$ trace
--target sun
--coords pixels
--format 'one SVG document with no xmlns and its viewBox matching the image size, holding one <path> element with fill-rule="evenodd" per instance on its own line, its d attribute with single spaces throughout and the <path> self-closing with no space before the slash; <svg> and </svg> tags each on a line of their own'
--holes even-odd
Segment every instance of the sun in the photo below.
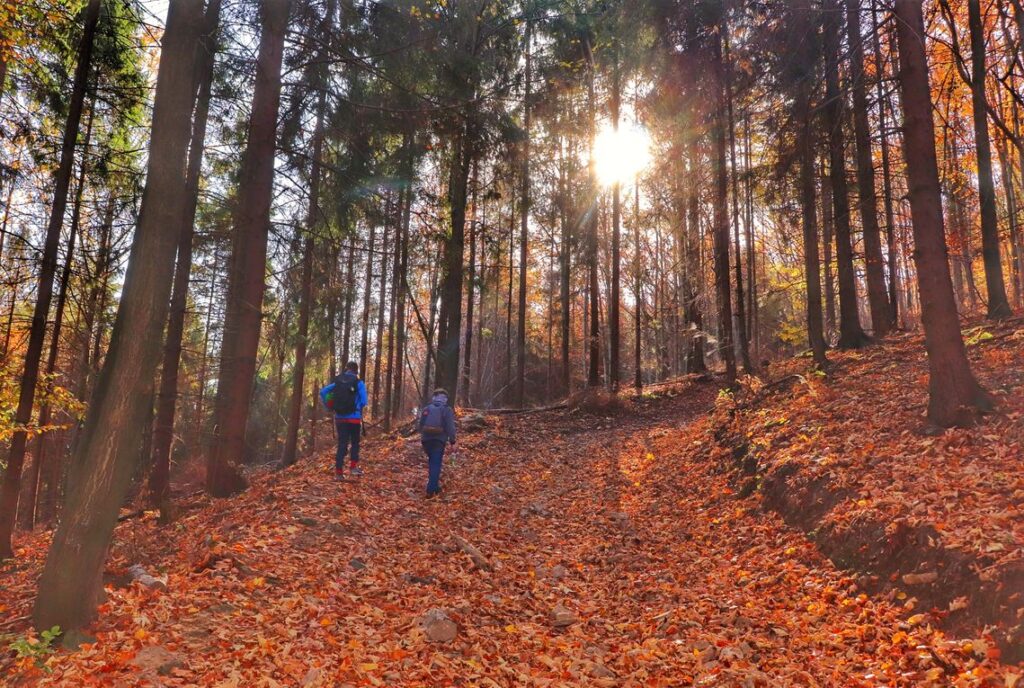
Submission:
<svg viewBox="0 0 1024 688">
<path fill-rule="evenodd" d="M 617 131 L 609 126 L 603 127 L 596 137 L 594 144 L 594 154 L 597 178 L 603 186 L 611 186 L 617 183 L 622 184 L 631 183 L 639 172 L 643 171 L 650 163 L 651 155 L 650 151 L 651 139 L 647 130 L 634 124 L 622 124 Z"/>
</svg>

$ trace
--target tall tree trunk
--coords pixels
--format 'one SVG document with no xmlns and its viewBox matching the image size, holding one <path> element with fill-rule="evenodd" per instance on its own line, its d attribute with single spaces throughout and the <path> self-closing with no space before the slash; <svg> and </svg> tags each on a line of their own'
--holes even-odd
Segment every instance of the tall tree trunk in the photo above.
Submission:
<svg viewBox="0 0 1024 688">
<path fill-rule="evenodd" d="M 634 330 L 634 386 L 635 390 L 641 390 L 643 385 L 642 366 L 642 350 L 641 352 L 643 311 L 644 306 L 642 272 L 639 191 L 639 175 L 634 179 L 634 211 L 633 215 L 634 227 L 634 253 L 635 305 Z M 681 218 L 685 224 L 685 210 L 680 208 Z M 673 332 L 678 333 L 678 327 L 674 327 Z M 681 235 L 685 233 L 685 228 Z"/>
<path fill-rule="evenodd" d="M 793 34 L 801 36 L 802 45 L 798 56 L 800 75 L 794 105 L 798 131 L 799 183 L 802 211 L 802 221 L 806 286 L 806 315 L 808 327 L 808 337 L 815 365 L 823 371 L 828 365 L 822 317 L 821 281 L 815 191 L 814 129 L 812 125 L 812 82 L 813 66 L 820 57 L 815 28 L 810 18 L 810 0 L 800 0 L 793 12 L 797 30 Z"/>
<path fill-rule="evenodd" d="M 736 307 L 738 342 L 744 374 L 752 375 L 754 371 L 750 358 L 743 279 L 742 256 L 743 252 L 740 240 L 739 184 L 736 151 L 736 134 L 733 87 L 733 63 L 730 50 L 730 40 L 727 16 L 724 12 L 721 25 L 725 53 L 724 57 L 725 63 L 723 68 L 725 79 L 725 88 L 728 120 L 729 154 L 731 172 L 732 212 L 732 224 L 735 253 Z"/>
<path fill-rule="evenodd" d="M 368 356 L 369 342 L 368 338 L 372 288 L 373 284 L 373 255 L 375 248 L 376 223 L 371 221 L 367 245 L 365 278 L 363 288 L 363 300 L 361 318 L 361 332 L 359 370 L 361 376 L 365 378 Z"/>
<path fill-rule="evenodd" d="M 474 162 L 472 176 L 472 195 L 469 243 L 470 247 L 467 280 L 466 327 L 464 343 L 464 359 L 462 367 L 462 382 L 460 386 L 462 404 L 468 407 L 471 403 L 471 396 L 473 337 L 473 333 L 475 310 L 475 289 L 476 275 L 478 222 L 477 215 L 478 211 L 479 183 L 479 177 L 478 162 Z"/>
<path fill-rule="evenodd" d="M 103 564 L 114 526 L 141 451 L 139 434 L 152 413 L 152 383 L 159 359 L 161 338 L 152 334 L 161 332 L 167 317 L 177 240 L 185 201 L 185 170 L 194 92 L 194 45 L 201 28 L 202 0 L 180 0 L 170 3 L 156 86 L 145 189 L 108 354 L 89 404 L 90 410 L 70 464 L 66 505 L 43 570 L 34 611 L 34 623 L 38 630 L 58 626 L 64 631 L 81 628 L 92 621 L 102 587 Z"/>
<path fill-rule="evenodd" d="M 407 316 L 406 299 L 408 292 L 408 241 L 411 218 L 411 211 L 415 194 L 412 142 L 411 135 L 408 139 L 409 151 L 407 157 L 405 182 L 407 186 L 407 198 L 402 219 L 401 235 L 398 247 L 400 254 L 399 276 L 400 286 L 398 291 L 396 308 L 397 318 L 396 328 L 397 346 L 395 366 L 395 386 L 392 407 L 392 416 L 399 416 L 404 408 L 404 365 L 407 342 Z"/>
<path fill-rule="evenodd" d="M 64 264 L 60 276 L 54 319 L 45 368 L 46 384 L 52 384 L 58 357 L 67 299 L 71 278 L 77 238 L 80 231 L 81 209 L 88 165 L 87 160 L 94 120 L 95 97 L 93 97 L 82 147 L 82 157 L 73 205 L 70 229 Z M 61 454 L 54 452 L 52 458 L 49 451 L 54 443 L 53 432 L 44 430 L 50 425 L 52 408 L 48 400 L 42 404 L 39 416 L 39 427 L 43 429 L 36 442 L 36 456 L 31 468 L 28 488 L 22 495 L 25 503 L 19 507 L 24 527 L 32 529 L 37 521 L 37 501 L 42 480 L 59 480 Z"/>
<path fill-rule="evenodd" d="M 747 313 L 750 324 L 748 328 L 748 336 L 752 339 L 755 360 L 759 360 L 760 351 L 758 289 L 757 278 L 754 228 L 753 178 L 750 125 L 750 116 L 748 111 L 744 118 L 745 184 L 745 201 L 746 209 L 745 236 L 747 245 L 748 303 Z"/>
<path fill-rule="evenodd" d="M 829 142 L 829 179 L 832 189 L 839 296 L 839 332 L 838 347 L 848 349 L 863 347 L 869 341 L 860 324 L 856 282 L 856 274 L 854 269 L 848 185 L 845 164 L 845 134 L 843 128 L 843 98 L 839 86 L 839 56 L 841 48 L 839 26 L 841 20 L 837 0 L 825 0 L 823 28 L 826 74 L 825 119 Z"/>
<path fill-rule="evenodd" d="M 90 0 L 83 13 L 84 27 L 78 50 L 77 63 L 73 80 L 68 113 L 65 123 L 59 165 L 54 177 L 54 194 L 44 242 L 35 303 L 14 421 L 16 427 L 25 428 L 31 421 L 48 318 L 52 297 L 60 237 L 67 201 L 88 78 L 91 67 L 94 39 L 100 11 L 100 0 Z M 0 491 L 0 560 L 13 557 L 11 538 L 15 522 L 28 434 L 23 428 L 11 437 L 6 469 Z"/>
<path fill-rule="evenodd" d="M 587 235 L 588 287 L 587 291 L 588 309 L 587 319 L 588 339 L 588 368 L 587 383 L 589 387 L 598 387 L 601 382 L 601 338 L 599 318 L 600 302 L 600 293 L 598 269 L 598 222 L 599 218 L 598 195 L 598 182 L 596 174 L 596 161 L 594 155 L 594 142 L 596 134 L 596 101 L 594 87 L 594 65 L 588 42 L 588 96 L 587 101 L 589 125 L 588 135 L 589 141 L 588 181 L 590 197 L 590 206 L 585 221 L 587 225 Z"/>
<path fill-rule="evenodd" d="M 918 288 L 929 363 L 929 420 L 939 426 L 950 426 L 964 421 L 964 409 L 973 408 L 983 410 L 991 408 L 992 401 L 973 377 L 965 351 L 949 271 L 943 225 L 942 205 L 935 145 L 932 107 L 921 0 L 895 0 L 895 10 L 900 64 L 899 83 L 904 114 L 904 142 L 915 249 L 913 254 L 917 270 Z"/>
<path fill-rule="evenodd" d="M 214 414 L 214 435 L 207 463 L 206 490 L 215 497 L 229 496 L 245 488 L 245 480 L 233 465 L 245 455 L 245 438 L 255 375 L 265 286 L 267 249 L 273 184 L 276 133 L 281 87 L 281 66 L 291 0 L 263 0 L 261 4 L 262 26 L 249 128 L 249 138 L 239 179 L 239 195 L 235 212 L 232 254 L 217 393 Z"/>
<path fill-rule="evenodd" d="M 372 381 L 371 416 L 376 423 L 380 408 L 380 388 L 381 362 L 383 351 L 383 345 L 384 317 L 387 292 L 387 273 L 389 245 L 392 223 L 395 228 L 395 236 L 397 236 L 401 210 L 399 197 L 398 201 L 391 203 L 385 215 L 385 232 L 382 240 L 380 264 L 379 268 L 380 272 L 377 306 L 377 316 L 375 332 L 374 360 Z"/>
<path fill-rule="evenodd" d="M 570 357 L 571 335 L 571 250 L 572 234 L 568 216 L 568 198 L 566 162 L 561 138 L 559 138 L 559 202 L 561 233 L 559 251 L 559 281 L 560 327 L 561 390 L 567 396 L 571 391 L 571 364 Z"/>
<path fill-rule="evenodd" d="M 688 356 L 688 372 L 703 373 L 707 370 L 704 352 L 705 337 L 703 315 L 701 308 L 699 286 L 702 281 L 701 243 L 699 184 L 698 186 L 700 160 L 696 136 L 691 133 L 687 142 L 689 174 L 687 202 L 688 230 L 686 241 L 687 302 L 686 306 L 687 318 L 692 333 Z M 696 108 L 691 106 L 691 112 L 696 113 Z"/>
<path fill-rule="evenodd" d="M 609 355 L 608 381 L 611 389 L 616 392 L 619 388 L 621 372 L 620 354 L 621 350 L 620 319 L 621 280 L 621 182 L 616 179 L 612 187 L 612 225 L 611 248 L 611 281 L 608 307 Z M 617 136 L 619 128 L 621 93 L 621 82 L 618 48 L 617 44 L 614 48 L 611 101 L 611 109 L 613 130 Z"/>
<path fill-rule="evenodd" d="M 354 297 L 355 238 L 349 240 L 348 256 L 346 261 L 345 282 L 345 300 L 343 308 L 343 337 L 341 359 L 342 370 L 351 359 L 351 331 L 352 309 Z"/>
<path fill-rule="evenodd" d="M 968 6 L 972 69 L 971 82 L 974 129 L 977 152 L 977 168 L 981 213 L 982 250 L 985 272 L 988 300 L 987 314 L 989 318 L 1003 318 L 1012 315 L 1005 288 L 998 229 L 995 188 L 993 179 L 991 147 L 987 123 L 987 107 L 985 87 L 986 65 L 984 31 L 979 0 L 968 0 Z"/>
<path fill-rule="evenodd" d="M 405 211 L 407 204 L 411 202 L 411 190 L 408 186 L 404 186 L 400 189 L 393 246 L 390 286 L 389 315 L 387 330 L 386 376 L 384 387 L 384 431 L 390 431 L 394 404 L 394 388 L 395 342 L 397 326 L 397 303 L 398 293 L 401 288 L 400 274 L 401 246 L 401 237 Z M 407 148 L 409 141 L 403 142 L 403 148 Z"/>
<path fill-rule="evenodd" d="M 823 259 L 825 316 L 825 333 L 826 341 L 830 341 L 836 330 L 836 298 L 835 281 L 833 268 L 834 260 L 833 251 L 834 243 L 834 215 L 832 199 L 832 186 L 828 176 L 825 172 L 826 166 L 823 158 L 821 166 L 822 172 L 822 189 L 821 194 Z"/>
<path fill-rule="evenodd" d="M 525 134 L 522 151 L 520 214 L 520 251 L 517 334 L 517 373 L 514 396 L 516 406 L 522 408 L 525 402 L 527 301 L 527 282 L 529 249 L 528 232 L 529 216 L 531 204 L 530 195 L 530 172 L 531 96 L 532 64 L 531 46 L 532 28 L 531 22 L 527 18 L 525 36 L 525 65 L 524 88 L 524 124 Z"/>
<path fill-rule="evenodd" d="M 883 182 L 883 200 L 886 224 L 885 228 L 887 251 L 888 291 L 891 319 L 891 328 L 898 328 L 900 323 L 899 294 L 899 272 L 897 262 L 899 250 L 896 240 L 895 214 L 894 210 L 888 124 L 887 126 L 888 100 L 885 94 L 883 85 L 885 72 L 880 41 L 881 28 L 878 16 L 879 9 L 877 0 L 872 0 L 872 33 L 876 78 L 876 99 L 878 103 Z"/>
<path fill-rule="evenodd" d="M 309 194 L 306 221 L 306 236 L 304 240 L 298 326 L 293 373 L 292 395 L 290 400 L 288 423 L 281 461 L 282 466 L 294 465 L 297 457 L 298 437 L 303 403 L 305 396 L 305 378 L 308 347 L 310 314 L 313 304 L 313 264 L 316 251 L 315 232 L 320 222 L 321 214 L 319 203 L 324 136 L 324 119 L 326 115 L 327 80 L 321 76 L 318 80 L 319 94 L 313 140 L 313 155 L 310 163 Z M 330 28 L 329 17 L 325 28 Z"/>
<path fill-rule="evenodd" d="M 729 273 L 730 268 L 729 253 L 730 238 L 729 233 L 728 202 L 727 137 L 727 103 L 722 52 L 722 35 L 716 34 L 712 39 L 711 53 L 712 63 L 712 86 L 715 90 L 712 129 L 714 152 L 714 163 L 715 185 L 713 199 L 714 228 L 713 233 L 714 255 L 714 268 L 719 320 L 719 345 L 725 362 L 727 379 L 732 383 L 736 378 L 736 365 L 732 326 L 733 317 Z"/>
<path fill-rule="evenodd" d="M 474 144 L 469 125 L 464 125 L 453 146 L 448 187 L 448 199 L 451 210 L 451 233 L 446 237 L 443 247 L 443 267 L 437 353 L 437 369 L 436 374 L 438 385 L 446 389 L 451 399 L 457 399 L 462 311 L 464 240 L 468 178 L 473 157 Z"/>
<path fill-rule="evenodd" d="M 195 110 L 192 119 L 192 128 L 186 177 L 186 206 L 182 221 L 177 249 L 177 257 L 164 350 L 153 435 L 152 468 L 148 484 L 151 503 L 159 509 L 161 520 L 166 523 L 171 518 L 170 489 L 170 461 L 174 432 L 179 370 L 193 252 L 194 228 L 213 74 L 213 68 L 221 0 L 211 0 L 205 14 L 203 34 L 196 48 L 196 82 L 198 86 Z"/>
<path fill-rule="evenodd" d="M 880 230 L 878 221 L 874 163 L 871 145 L 864 61 L 864 51 L 860 20 L 860 0 L 845 0 L 850 53 L 851 74 L 856 152 L 859 205 L 863 233 L 864 255 L 866 270 L 867 293 L 871 314 L 872 330 L 875 337 L 883 337 L 889 333 L 893 319 L 886 288 Z"/>
</svg>

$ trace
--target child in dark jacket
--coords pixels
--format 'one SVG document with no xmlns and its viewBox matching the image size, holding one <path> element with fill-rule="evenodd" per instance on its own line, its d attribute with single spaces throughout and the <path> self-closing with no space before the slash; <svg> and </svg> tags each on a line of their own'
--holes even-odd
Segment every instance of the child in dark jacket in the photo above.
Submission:
<svg viewBox="0 0 1024 688">
<path fill-rule="evenodd" d="M 427 494 L 428 498 L 436 496 L 440 491 L 439 483 L 446 444 L 456 445 L 456 432 L 453 409 L 448 405 L 448 395 L 445 389 L 435 389 L 431 402 L 422 411 L 418 423 L 423 448 L 428 457 L 428 475 Z"/>
</svg>

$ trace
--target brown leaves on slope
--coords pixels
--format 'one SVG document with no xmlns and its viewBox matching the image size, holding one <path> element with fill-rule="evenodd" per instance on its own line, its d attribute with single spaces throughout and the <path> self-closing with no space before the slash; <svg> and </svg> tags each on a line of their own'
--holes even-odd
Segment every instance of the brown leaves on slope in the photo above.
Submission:
<svg viewBox="0 0 1024 688">
<path fill-rule="evenodd" d="M 335 484 L 326 454 L 279 474 L 256 477 L 253 489 L 236 499 L 206 504 L 163 531 L 149 517 L 120 525 L 109 568 L 114 575 L 141 561 L 155 576 L 166 576 L 167 590 L 112 586 L 92 643 L 46 660 L 48 673 L 10 665 L 24 681 L 43 685 L 376 686 L 840 686 L 1002 685 L 1009 670 L 947 638 L 900 605 L 872 598 L 818 554 L 814 546 L 754 502 L 734 499 L 728 476 L 703 458 L 704 427 L 686 421 L 711 405 L 718 389 L 710 384 L 688 384 L 660 392 L 660 400 L 637 400 L 618 415 L 598 417 L 576 410 L 493 418 L 480 434 L 464 435 L 455 465 L 446 460 L 443 498 L 424 501 L 425 466 L 416 442 L 382 439 L 368 443 L 362 480 Z M 39 537 L 20 542 L 28 551 L 18 570 L 1 571 L 0 604 L 22 612 L 45 542 Z M 173 656 L 151 651 L 162 664 L 145 672 L 137 666 L 140 649 L 159 646 Z"/>
</svg>

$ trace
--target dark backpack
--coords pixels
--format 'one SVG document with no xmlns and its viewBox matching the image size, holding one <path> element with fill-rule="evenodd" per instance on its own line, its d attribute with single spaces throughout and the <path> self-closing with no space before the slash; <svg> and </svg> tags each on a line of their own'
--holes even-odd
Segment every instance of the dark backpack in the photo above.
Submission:
<svg viewBox="0 0 1024 688">
<path fill-rule="evenodd" d="M 431 403 L 423 410 L 421 429 L 422 433 L 428 435 L 440 435 L 445 432 L 444 421 L 444 413 L 446 406 L 442 404 Z"/>
<path fill-rule="evenodd" d="M 356 413 L 358 409 L 356 404 L 359 380 L 357 376 L 344 373 L 335 378 L 330 402 L 328 405 L 336 414 L 345 415 Z"/>
</svg>

